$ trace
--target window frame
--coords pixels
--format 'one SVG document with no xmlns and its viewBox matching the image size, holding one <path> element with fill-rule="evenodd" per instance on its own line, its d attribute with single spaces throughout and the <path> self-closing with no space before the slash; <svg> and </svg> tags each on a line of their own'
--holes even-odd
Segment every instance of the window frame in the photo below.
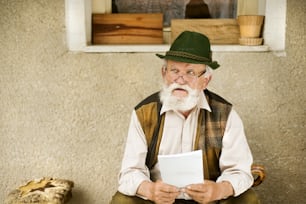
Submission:
<svg viewBox="0 0 306 204">
<path fill-rule="evenodd" d="M 92 0 L 65 0 L 65 12 L 66 30 L 67 46 L 70 51 L 89 52 L 164 52 L 169 49 L 170 45 L 166 44 L 156 45 L 91 45 L 91 26 L 92 4 Z M 257 46 L 233 45 L 212 45 L 212 52 L 261 52 L 272 51 L 277 52 L 281 55 L 283 55 L 285 50 L 285 41 L 286 19 L 286 0 L 266 0 L 265 19 L 265 23 L 263 31 L 264 44 Z"/>
</svg>

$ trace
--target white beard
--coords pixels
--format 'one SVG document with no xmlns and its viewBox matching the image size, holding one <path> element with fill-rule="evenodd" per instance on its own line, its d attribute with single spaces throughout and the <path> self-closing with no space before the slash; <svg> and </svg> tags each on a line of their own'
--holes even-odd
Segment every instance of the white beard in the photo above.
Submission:
<svg viewBox="0 0 306 204">
<path fill-rule="evenodd" d="M 200 94 L 200 91 L 195 89 L 191 89 L 189 86 L 185 85 L 180 85 L 176 83 L 174 83 L 169 86 L 168 86 L 164 84 L 162 89 L 160 93 L 160 99 L 162 103 L 170 107 L 174 110 L 181 111 L 183 112 L 188 111 L 192 109 L 198 104 Z M 178 88 L 183 89 L 187 91 L 188 95 L 185 97 L 179 97 L 172 95 L 172 92 Z"/>
</svg>

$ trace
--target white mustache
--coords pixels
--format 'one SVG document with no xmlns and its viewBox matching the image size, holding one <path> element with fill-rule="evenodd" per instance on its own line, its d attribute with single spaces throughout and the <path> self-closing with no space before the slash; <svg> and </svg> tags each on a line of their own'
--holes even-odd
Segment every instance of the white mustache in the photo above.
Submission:
<svg viewBox="0 0 306 204">
<path fill-rule="evenodd" d="M 187 91 L 189 93 L 193 92 L 192 91 L 192 89 L 187 85 L 182 85 L 175 83 L 174 83 L 167 87 L 168 90 L 172 92 L 177 89 L 181 89 Z"/>
<path fill-rule="evenodd" d="M 195 107 L 199 99 L 199 91 L 191 88 L 187 85 L 181 85 L 176 83 L 172 83 L 174 84 L 168 85 L 164 84 L 164 87 L 160 94 L 160 98 L 163 103 L 168 104 L 168 106 L 170 106 L 174 109 L 181 111 L 186 111 L 190 110 L 194 107 Z M 177 89 L 182 89 L 188 92 L 187 96 L 182 98 L 177 97 L 172 95 L 172 92 Z"/>
</svg>

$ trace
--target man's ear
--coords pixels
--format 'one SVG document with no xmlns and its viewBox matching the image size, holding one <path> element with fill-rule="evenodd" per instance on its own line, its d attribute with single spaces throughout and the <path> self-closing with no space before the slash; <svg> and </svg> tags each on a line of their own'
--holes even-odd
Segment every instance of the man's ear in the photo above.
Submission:
<svg viewBox="0 0 306 204">
<path fill-rule="evenodd" d="M 163 79 L 164 78 L 166 74 L 166 67 L 164 66 L 162 66 L 161 71 Z"/>
<path fill-rule="evenodd" d="M 209 83 L 212 78 L 212 77 L 211 73 L 206 79 L 207 79 L 207 85 Z"/>
<path fill-rule="evenodd" d="M 207 76 L 205 76 L 204 81 L 202 85 L 202 89 L 204 90 L 208 85 L 212 78 L 212 75 L 211 74 Z"/>
</svg>

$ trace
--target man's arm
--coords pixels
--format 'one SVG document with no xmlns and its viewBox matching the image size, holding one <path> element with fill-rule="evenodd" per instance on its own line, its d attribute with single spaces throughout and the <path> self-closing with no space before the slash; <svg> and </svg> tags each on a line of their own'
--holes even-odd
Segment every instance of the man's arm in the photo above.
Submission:
<svg viewBox="0 0 306 204">
<path fill-rule="evenodd" d="M 122 165 L 121 170 L 119 176 L 119 186 L 118 190 L 122 193 L 126 195 L 134 196 L 138 196 L 144 199 L 148 199 L 161 204 L 172 204 L 179 193 L 179 191 L 176 187 L 166 184 L 161 181 L 152 182 L 150 178 L 150 173 L 148 168 L 145 163 L 147 152 L 147 145 L 145 136 L 137 117 L 135 111 L 133 111 L 129 128 L 124 155 L 122 161 Z"/>
<path fill-rule="evenodd" d="M 119 186 L 118 190 L 122 193 L 126 195 L 132 195 L 130 196 L 136 195 L 138 188 L 142 182 L 146 181 L 150 181 L 150 173 L 148 168 L 146 167 L 145 162 L 147 151 L 147 145 L 144 133 L 139 122 L 135 111 L 133 111 L 132 114 L 128 134 L 124 154 L 123 156 L 121 169 L 119 175 Z"/>
<path fill-rule="evenodd" d="M 253 162 L 253 158 L 249 147 L 247 141 L 244 130 L 243 124 L 239 116 L 234 109 L 232 110 L 229 116 L 222 142 L 223 145 L 219 163 L 221 171 L 221 175 L 217 180 L 218 183 L 224 181 L 228 181 L 232 185 L 234 192 L 234 196 L 237 196 L 249 189 L 253 183 L 253 177 L 251 173 L 251 166 Z"/>
</svg>

